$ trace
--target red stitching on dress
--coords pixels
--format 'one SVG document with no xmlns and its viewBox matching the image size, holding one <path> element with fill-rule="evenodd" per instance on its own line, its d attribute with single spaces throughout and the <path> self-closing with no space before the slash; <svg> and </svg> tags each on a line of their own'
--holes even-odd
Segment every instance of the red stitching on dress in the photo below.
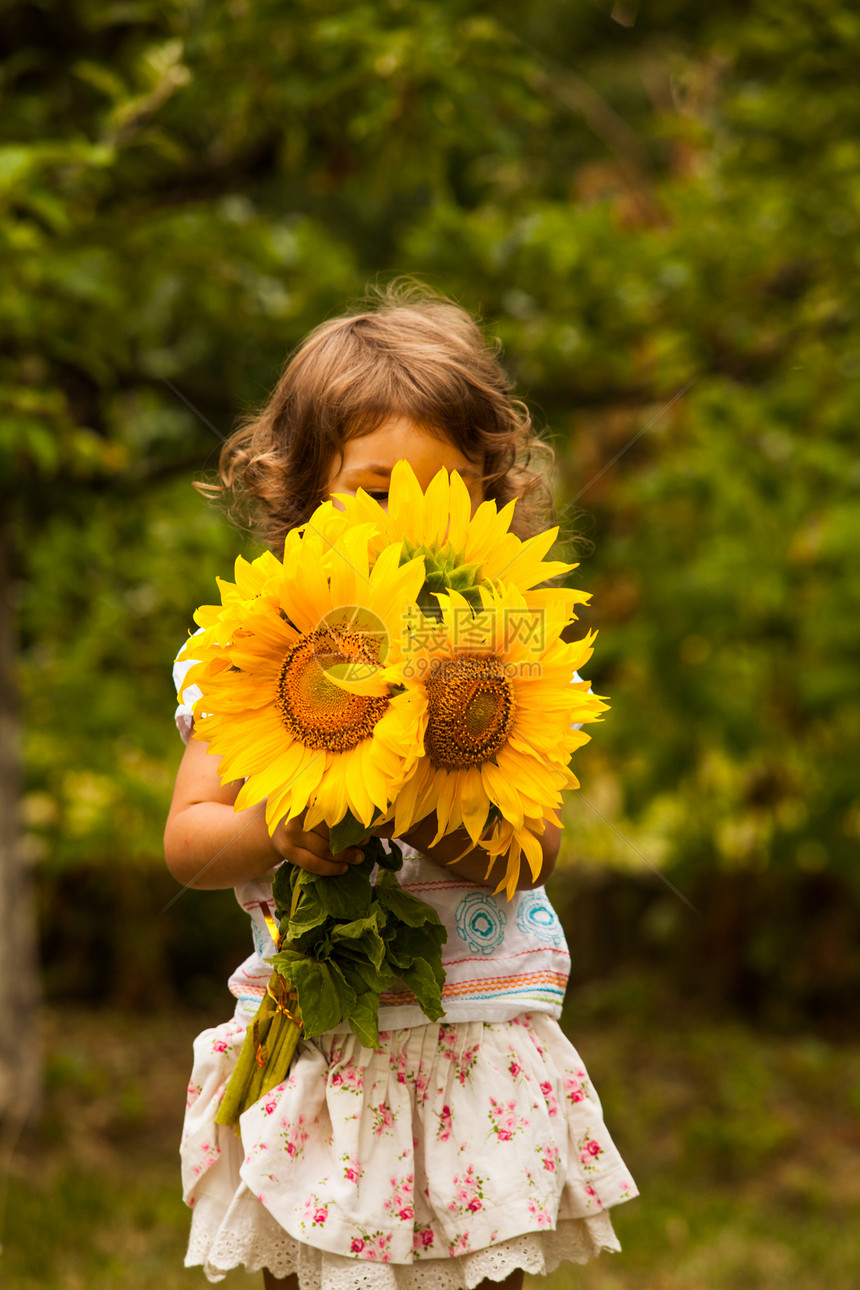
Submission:
<svg viewBox="0 0 860 1290">
<path fill-rule="evenodd" d="M 500 959 L 506 959 L 524 956 L 530 954 L 551 952 L 563 955 L 569 959 L 569 951 L 564 948 L 542 945 L 528 950 L 491 956 L 476 956 L 453 960 L 443 959 L 445 967 L 455 966 L 460 964 L 476 962 L 491 963 Z"/>
</svg>

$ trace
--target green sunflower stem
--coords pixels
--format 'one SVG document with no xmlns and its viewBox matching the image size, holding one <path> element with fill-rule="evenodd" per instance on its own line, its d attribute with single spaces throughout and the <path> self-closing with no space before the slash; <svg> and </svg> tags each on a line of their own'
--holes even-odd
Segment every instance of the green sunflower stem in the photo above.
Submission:
<svg viewBox="0 0 860 1290">
<path fill-rule="evenodd" d="M 235 1069 L 227 1085 L 215 1118 L 217 1124 L 234 1128 L 237 1133 L 240 1116 L 286 1077 L 302 1033 L 300 1015 L 290 984 L 279 972 L 274 972 L 256 1015 L 248 1027 Z"/>
<path fill-rule="evenodd" d="M 256 1055 L 264 1027 L 268 1031 L 271 1010 L 264 995 L 257 1013 L 247 1029 L 236 1066 L 227 1085 L 215 1118 L 217 1123 L 229 1127 L 237 1127 L 240 1114 L 252 1103 L 250 1099 L 251 1086 L 257 1069 Z"/>
<path fill-rule="evenodd" d="M 273 1088 L 286 1079 L 302 1032 L 301 1026 L 285 1015 L 278 1013 L 272 1029 L 278 1031 L 271 1046 L 269 1059 L 266 1066 L 261 1086 L 261 1096 L 265 1096 Z M 293 1002 L 296 1017 L 298 1021 L 298 1004 Z"/>
</svg>

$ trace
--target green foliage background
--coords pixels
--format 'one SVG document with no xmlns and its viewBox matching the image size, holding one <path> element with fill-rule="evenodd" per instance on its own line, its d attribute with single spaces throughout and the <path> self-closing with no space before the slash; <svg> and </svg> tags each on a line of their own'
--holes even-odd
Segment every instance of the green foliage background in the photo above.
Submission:
<svg viewBox="0 0 860 1290">
<path fill-rule="evenodd" d="M 601 628 L 589 677 L 613 708 L 580 757 L 565 842 L 572 884 L 590 867 L 665 894 L 649 916 L 653 948 L 696 937 L 682 904 L 655 881 L 647 860 L 710 912 L 712 893 L 736 884 L 719 953 L 776 976 L 823 901 L 831 953 L 814 961 L 841 989 L 857 977 L 860 714 L 860 454 L 860 320 L 852 282 L 860 243 L 860 15 L 848 0 L 755 0 L 750 4 L 615 1 L 387 0 L 348 5 L 330 0 L 172 0 L 131 5 L 83 1 L 0 7 L 0 39 L 11 48 L 0 79 L 0 460 L 3 510 L 12 519 L 26 737 L 25 847 L 38 869 L 49 926 L 59 897 L 85 901 L 94 882 L 162 884 L 160 836 L 180 746 L 172 726 L 170 664 L 191 620 L 239 549 L 252 550 L 188 486 L 214 463 L 221 436 L 271 389 L 285 355 L 316 322 L 343 309 L 370 281 L 412 273 L 481 314 L 557 451 L 556 490 L 565 538 L 583 560 L 574 580 L 594 593 L 581 625 Z M 734 945 L 739 900 L 771 890 L 756 931 Z"/>
</svg>

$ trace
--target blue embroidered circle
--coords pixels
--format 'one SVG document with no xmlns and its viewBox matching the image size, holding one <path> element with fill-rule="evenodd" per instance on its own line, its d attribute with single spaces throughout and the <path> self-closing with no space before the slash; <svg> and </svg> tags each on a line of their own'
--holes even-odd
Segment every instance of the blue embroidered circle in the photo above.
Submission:
<svg viewBox="0 0 860 1290">
<path fill-rule="evenodd" d="M 252 920 L 252 933 L 255 949 L 258 955 L 263 956 L 266 950 L 264 937 L 262 929 Z"/>
<path fill-rule="evenodd" d="M 521 900 L 517 915 L 517 925 L 520 931 L 546 944 L 560 944 L 563 939 L 563 932 L 557 915 L 545 897 L 533 891 L 526 894 Z"/>
<path fill-rule="evenodd" d="M 456 908 L 455 916 L 458 935 L 473 953 L 490 954 L 504 939 L 507 915 L 493 895 L 474 892 L 464 897 Z"/>
</svg>

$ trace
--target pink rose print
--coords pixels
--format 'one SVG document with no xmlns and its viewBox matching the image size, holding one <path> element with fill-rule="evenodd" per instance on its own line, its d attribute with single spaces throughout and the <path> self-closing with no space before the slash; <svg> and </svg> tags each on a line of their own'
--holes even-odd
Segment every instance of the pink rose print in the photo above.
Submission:
<svg viewBox="0 0 860 1290">
<path fill-rule="evenodd" d="M 537 1149 L 542 1161 L 544 1170 L 554 1174 L 557 1170 L 560 1162 L 560 1152 L 558 1146 L 553 1142 L 547 1142 L 541 1147 Z"/>
<path fill-rule="evenodd" d="M 186 1109 L 189 1109 L 197 1099 L 202 1091 L 202 1086 L 189 1082 L 187 1090 L 187 1094 Z"/>
<path fill-rule="evenodd" d="M 558 1101 L 550 1081 L 541 1082 L 540 1088 L 546 1103 L 549 1116 L 554 1116 L 558 1114 Z"/>
<path fill-rule="evenodd" d="M 450 1212 L 459 1216 L 468 1213 L 475 1213 L 483 1209 L 483 1179 L 475 1174 L 474 1167 L 470 1165 L 464 1174 L 455 1176 L 453 1181 L 454 1187 L 454 1194 L 448 1206 Z"/>
<path fill-rule="evenodd" d="M 398 1083 L 402 1084 L 406 1084 L 406 1055 L 405 1051 L 401 1051 L 398 1055 L 391 1054 L 389 1064 L 391 1070 L 395 1072 Z"/>
<path fill-rule="evenodd" d="M 345 1153 L 340 1159 L 344 1165 L 344 1179 L 358 1185 L 364 1173 L 364 1169 L 358 1157 L 352 1157 Z"/>
<path fill-rule="evenodd" d="M 586 1131 L 585 1135 L 579 1140 L 577 1144 L 580 1154 L 580 1160 L 586 1170 L 594 1170 L 596 1166 L 595 1162 L 599 1156 L 603 1153 L 603 1149 L 597 1141 L 590 1137 L 589 1131 Z"/>
<path fill-rule="evenodd" d="M 217 1145 L 208 1140 L 201 1144 L 199 1149 L 202 1154 L 202 1159 L 192 1167 L 195 1176 L 199 1176 L 207 1170 L 220 1156 L 220 1149 Z"/>
<path fill-rule="evenodd" d="M 522 1072 L 522 1068 L 515 1054 L 511 1051 L 510 1056 L 510 1060 L 508 1068 L 512 1077 L 516 1079 Z"/>
<path fill-rule="evenodd" d="M 441 1025 L 439 1029 L 438 1044 L 442 1057 L 449 1060 L 454 1060 L 456 1051 L 456 1031 L 449 1026 Z"/>
<path fill-rule="evenodd" d="M 380 1104 L 372 1110 L 374 1120 L 373 1129 L 374 1135 L 379 1136 L 389 1133 L 394 1124 L 394 1115 L 390 1108 L 384 1104 Z"/>
<path fill-rule="evenodd" d="M 218 1053 L 226 1053 L 231 1046 L 224 1039 L 215 1039 L 212 1044 L 212 1051 Z"/>
<path fill-rule="evenodd" d="M 491 1132 L 495 1133 L 499 1141 L 510 1141 L 519 1129 L 528 1126 L 529 1120 L 525 1117 L 518 1116 L 516 1108 L 516 1100 L 511 1100 L 504 1104 L 491 1097 L 489 1116 L 491 1124 Z"/>
<path fill-rule="evenodd" d="M 350 1252 L 358 1258 L 362 1258 L 372 1261 L 391 1262 L 390 1246 L 391 1238 L 390 1234 L 384 1234 L 378 1230 L 373 1233 L 369 1233 L 363 1229 L 359 1229 L 359 1234 L 351 1239 Z"/>
<path fill-rule="evenodd" d="M 328 1204 L 320 1202 L 318 1196 L 312 1194 L 305 1202 L 300 1212 L 301 1216 L 301 1226 L 305 1228 L 309 1219 L 314 1227 L 325 1225 L 328 1217 Z"/>
<path fill-rule="evenodd" d="M 480 1048 L 480 1044 L 476 1044 L 464 1050 L 461 1058 L 457 1066 L 457 1079 L 460 1085 L 464 1086 L 467 1081 L 471 1081 L 473 1069 L 476 1063 L 478 1054 Z"/>
<path fill-rule="evenodd" d="M 362 1093 L 363 1087 L 363 1071 L 351 1062 L 332 1073 L 331 1084 L 334 1088 L 339 1088 L 354 1094 Z"/>
<path fill-rule="evenodd" d="M 448 1243 L 448 1252 L 450 1257 L 455 1257 L 467 1253 L 469 1248 L 469 1234 L 467 1230 L 466 1232 L 461 1233 Z"/>
<path fill-rule="evenodd" d="M 255 1156 L 258 1156 L 269 1149 L 267 1142 L 261 1141 L 252 1146 L 245 1158 L 244 1165 L 248 1165 Z"/>
<path fill-rule="evenodd" d="M 291 1159 L 298 1160 L 302 1155 L 309 1135 L 305 1127 L 305 1116 L 301 1113 L 295 1123 L 283 1120 L 281 1125 L 285 1151 Z"/>
<path fill-rule="evenodd" d="M 391 1193 L 384 1202 L 385 1212 L 404 1221 L 412 1222 L 414 1215 L 412 1200 L 414 1179 L 413 1173 L 399 1179 L 392 1177 L 389 1182 Z"/>
<path fill-rule="evenodd" d="M 438 1114 L 440 1122 L 437 1132 L 437 1140 L 441 1142 L 448 1141 L 452 1133 L 452 1119 L 450 1106 L 446 1104 Z"/>
<path fill-rule="evenodd" d="M 587 1203 L 590 1208 L 592 1202 L 596 1203 L 598 1208 L 602 1208 L 602 1202 L 594 1188 L 591 1184 L 586 1184 L 584 1190 L 589 1199 Z"/>
<path fill-rule="evenodd" d="M 552 1223 L 551 1216 L 542 1203 L 534 1199 L 529 1199 L 528 1204 L 529 1211 L 535 1224 L 539 1228 L 552 1228 Z"/>
<path fill-rule="evenodd" d="M 277 1108 L 278 1104 L 276 1100 L 269 1100 L 264 1104 L 262 1109 L 266 1115 L 272 1115 Z"/>
<path fill-rule="evenodd" d="M 389 1248 L 391 1240 L 391 1234 L 382 1235 L 380 1233 L 377 1237 L 374 1252 L 375 1256 L 382 1262 L 388 1263 L 391 1262 L 391 1253 Z"/>
<path fill-rule="evenodd" d="M 434 1235 L 430 1225 L 425 1225 L 415 1229 L 413 1236 L 413 1251 L 419 1255 L 431 1248 L 434 1243 Z"/>
<path fill-rule="evenodd" d="M 582 1085 L 578 1079 L 571 1075 L 566 1075 L 564 1081 L 565 1093 L 569 1101 L 575 1104 L 584 1100 L 585 1094 Z"/>
</svg>

